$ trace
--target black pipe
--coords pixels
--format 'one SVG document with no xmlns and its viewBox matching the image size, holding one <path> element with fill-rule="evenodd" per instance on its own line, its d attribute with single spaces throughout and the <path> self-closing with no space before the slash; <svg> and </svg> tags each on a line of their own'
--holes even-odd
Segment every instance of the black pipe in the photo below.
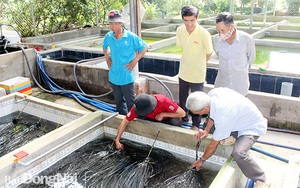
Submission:
<svg viewBox="0 0 300 188">
<path fill-rule="evenodd" d="M 296 131 L 284 129 L 275 128 L 269 127 L 266 129 L 270 131 L 280 132 L 293 134 L 300 135 L 300 132 L 298 131 Z"/>
</svg>

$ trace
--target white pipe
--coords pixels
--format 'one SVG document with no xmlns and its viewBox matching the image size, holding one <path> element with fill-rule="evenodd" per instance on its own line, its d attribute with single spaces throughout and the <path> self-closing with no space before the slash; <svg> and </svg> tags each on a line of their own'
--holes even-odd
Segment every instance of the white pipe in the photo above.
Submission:
<svg viewBox="0 0 300 188">
<path fill-rule="evenodd" d="M 67 140 L 53 148 L 44 153 L 36 158 L 33 159 L 33 160 L 26 162 L 22 162 L 21 160 L 16 163 L 18 163 L 23 166 L 28 166 L 34 162 L 35 162 L 45 156 L 59 148 L 68 143 L 72 141 L 82 135 L 99 125 L 105 122 L 115 116 L 119 114 L 117 113 L 119 112 L 115 113 L 108 117 L 102 120 L 98 123 L 90 127 L 84 131 Z"/>
<path fill-rule="evenodd" d="M 251 10 L 250 21 L 250 30 L 252 30 L 253 25 L 253 21 L 254 7 L 254 0 L 252 0 Z"/>
<path fill-rule="evenodd" d="M 287 82 L 282 82 L 281 87 L 280 95 L 291 96 L 292 94 L 293 87 L 293 83 Z"/>
</svg>

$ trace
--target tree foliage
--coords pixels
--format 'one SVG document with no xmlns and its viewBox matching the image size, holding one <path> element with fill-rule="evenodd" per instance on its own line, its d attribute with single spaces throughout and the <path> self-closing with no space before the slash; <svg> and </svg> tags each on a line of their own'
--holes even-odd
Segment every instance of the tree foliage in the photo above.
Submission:
<svg viewBox="0 0 300 188">
<path fill-rule="evenodd" d="M 143 5 L 145 9 L 145 14 L 143 19 L 146 20 L 152 20 L 157 18 L 157 4 L 152 3 L 150 4 L 146 2 L 144 2 Z"/>
<path fill-rule="evenodd" d="M 125 0 L 46 0 L 10 0 L 12 1 L 2 2 L 8 10 L 5 10 L 8 12 L 1 12 L 1 14 L 7 14 L 3 20 L 7 23 L 16 25 L 16 28 L 22 33 L 23 37 L 34 36 L 36 34 L 40 35 L 57 32 L 78 28 L 82 27 L 86 25 L 95 26 L 97 25 L 96 13 L 98 13 L 98 22 L 103 25 L 106 21 L 108 12 L 113 9 L 121 10 L 126 3 L 129 3 Z"/>
</svg>

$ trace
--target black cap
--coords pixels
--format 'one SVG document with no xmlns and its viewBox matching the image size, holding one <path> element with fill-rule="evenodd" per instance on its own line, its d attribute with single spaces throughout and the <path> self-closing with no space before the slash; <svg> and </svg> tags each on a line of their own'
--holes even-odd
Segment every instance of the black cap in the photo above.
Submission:
<svg viewBox="0 0 300 188">
<path fill-rule="evenodd" d="M 147 116 L 145 115 L 149 114 L 155 109 L 157 102 L 156 98 L 154 96 L 142 93 L 143 94 L 140 94 L 136 97 L 134 105 L 134 109 L 135 113 L 139 116 Z"/>
</svg>

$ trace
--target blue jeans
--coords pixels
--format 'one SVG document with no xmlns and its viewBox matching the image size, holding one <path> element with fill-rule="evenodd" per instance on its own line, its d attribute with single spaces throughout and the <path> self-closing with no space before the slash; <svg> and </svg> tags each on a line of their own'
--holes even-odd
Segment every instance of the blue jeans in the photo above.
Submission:
<svg viewBox="0 0 300 188">
<path fill-rule="evenodd" d="M 134 89 L 134 82 L 124 85 L 117 85 L 110 83 L 113 90 L 114 100 L 115 98 L 117 112 L 120 114 L 125 115 L 128 113 L 134 104 L 135 99 L 136 97 Z"/>
</svg>

